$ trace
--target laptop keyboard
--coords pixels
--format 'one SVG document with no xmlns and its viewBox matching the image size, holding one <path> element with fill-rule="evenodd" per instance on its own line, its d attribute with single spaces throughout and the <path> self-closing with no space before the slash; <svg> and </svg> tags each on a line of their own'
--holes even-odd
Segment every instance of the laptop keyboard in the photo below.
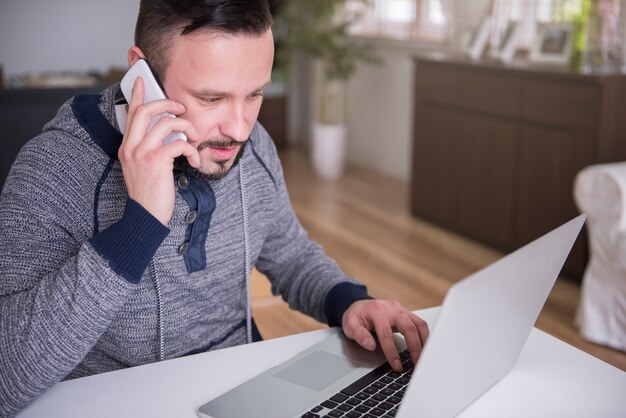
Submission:
<svg viewBox="0 0 626 418">
<path fill-rule="evenodd" d="M 302 418 L 333 417 L 362 418 L 383 417 L 394 417 L 408 385 L 414 367 L 408 350 L 399 354 L 403 364 L 403 372 L 396 372 L 386 363 L 380 366 L 309 411 L 302 416 Z"/>
</svg>

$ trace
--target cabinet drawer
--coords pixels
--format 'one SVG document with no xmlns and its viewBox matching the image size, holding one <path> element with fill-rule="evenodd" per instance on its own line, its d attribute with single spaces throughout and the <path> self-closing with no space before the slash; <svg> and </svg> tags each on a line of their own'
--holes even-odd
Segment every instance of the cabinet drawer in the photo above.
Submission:
<svg viewBox="0 0 626 418">
<path fill-rule="evenodd" d="M 600 91 L 598 86 L 591 84 L 584 85 L 554 81 L 526 80 L 523 87 L 524 105 L 523 114 L 525 120 L 560 126 L 570 126 L 591 127 L 595 125 L 598 116 L 600 101 Z"/>
<path fill-rule="evenodd" d="M 268 97 L 263 99 L 263 102 L 260 110 L 260 114 L 259 118 L 264 118 L 268 119 L 273 118 L 277 118 L 285 121 L 286 107 L 286 99 L 283 97 Z"/>
<path fill-rule="evenodd" d="M 472 71 L 463 75 L 461 83 L 463 87 L 462 98 L 462 106 L 468 109 L 486 112 L 496 115 L 500 115 L 514 117 L 520 117 L 522 106 L 522 93 L 521 95 L 522 84 L 519 77 L 504 75 L 488 72 L 476 72 Z"/>
<path fill-rule="evenodd" d="M 461 77 L 459 71 L 445 66 L 434 64 L 418 62 L 416 74 L 416 90 L 417 100 L 426 100 L 451 105 L 458 105 L 460 102 L 460 95 Z"/>
<path fill-rule="evenodd" d="M 261 123 L 271 136 L 277 147 L 281 146 L 286 144 L 286 126 L 287 122 L 286 113 L 286 100 L 284 96 L 277 96 L 275 97 L 269 97 L 265 98 L 258 117 L 258 121 Z"/>
</svg>

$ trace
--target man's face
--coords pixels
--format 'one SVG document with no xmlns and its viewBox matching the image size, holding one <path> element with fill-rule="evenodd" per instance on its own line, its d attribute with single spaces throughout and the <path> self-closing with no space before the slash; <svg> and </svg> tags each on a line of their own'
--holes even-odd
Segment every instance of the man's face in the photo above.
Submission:
<svg viewBox="0 0 626 418">
<path fill-rule="evenodd" d="M 232 167 L 250 134 L 260 111 L 263 91 L 270 83 L 274 49 L 273 38 L 270 30 L 258 37 L 226 34 L 210 30 L 199 30 L 190 34 L 176 37 L 171 45 L 169 61 L 163 84 L 169 98 L 185 105 L 186 112 L 178 116 L 192 122 L 198 134 L 198 138 L 188 140 L 199 151 L 201 164 L 198 170 L 202 178 L 215 179 L 223 177 Z M 179 157 L 185 167 L 189 168 L 185 157 Z"/>
</svg>

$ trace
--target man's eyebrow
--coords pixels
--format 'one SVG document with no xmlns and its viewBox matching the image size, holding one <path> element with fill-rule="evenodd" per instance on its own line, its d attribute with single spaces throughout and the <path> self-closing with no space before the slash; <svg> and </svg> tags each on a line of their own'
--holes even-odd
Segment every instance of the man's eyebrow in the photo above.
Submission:
<svg viewBox="0 0 626 418">
<path fill-rule="evenodd" d="M 212 89 L 201 89 L 193 91 L 193 94 L 197 96 L 204 97 L 217 96 L 219 97 L 224 96 L 228 96 L 231 94 L 226 92 Z M 271 85 L 271 81 L 268 81 L 259 88 L 252 91 L 251 93 L 259 92 L 265 89 Z"/>
<path fill-rule="evenodd" d="M 271 85 L 271 80 L 269 80 L 259 88 L 253 91 L 254 92 L 258 92 L 263 90 L 267 88 Z"/>
</svg>

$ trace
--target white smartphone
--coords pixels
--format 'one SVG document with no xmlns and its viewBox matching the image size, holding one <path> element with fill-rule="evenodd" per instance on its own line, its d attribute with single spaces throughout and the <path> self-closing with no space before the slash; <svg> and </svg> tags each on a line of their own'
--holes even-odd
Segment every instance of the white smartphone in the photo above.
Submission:
<svg viewBox="0 0 626 418">
<path fill-rule="evenodd" d="M 135 80 L 139 75 L 142 78 L 145 86 L 144 103 L 148 103 L 157 100 L 167 99 L 167 97 L 161 85 L 146 60 L 140 59 L 128 71 L 120 82 L 120 87 L 127 102 L 130 103 L 132 95 L 132 91 Z M 164 145 L 180 139 L 181 140 L 187 141 L 187 137 L 181 132 L 172 132 L 164 138 L 163 143 Z M 162 113 L 153 117 L 148 129 L 148 131 L 153 127 L 160 118 L 165 117 L 175 118 L 175 115 L 168 113 Z"/>
</svg>

